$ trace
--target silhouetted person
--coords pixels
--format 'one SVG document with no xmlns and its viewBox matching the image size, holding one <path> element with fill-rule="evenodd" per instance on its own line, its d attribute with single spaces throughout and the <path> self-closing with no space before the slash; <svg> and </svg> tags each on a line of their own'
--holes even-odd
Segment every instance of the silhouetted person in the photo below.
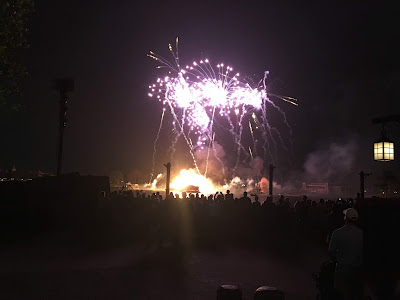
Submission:
<svg viewBox="0 0 400 300">
<path fill-rule="evenodd" d="M 269 209 L 274 208 L 275 206 L 275 205 L 272 200 L 272 197 L 270 196 L 268 196 L 264 202 L 263 204 L 263 208 L 268 210 Z"/>
<path fill-rule="evenodd" d="M 304 195 L 301 201 L 296 201 L 296 202 L 294 206 L 297 218 L 300 223 L 304 223 L 307 216 L 307 205 L 306 200 L 307 202 L 307 197 L 308 196 Z"/>
<path fill-rule="evenodd" d="M 195 200 L 195 195 L 194 194 L 190 194 L 189 197 L 191 203 L 193 203 Z"/>
<path fill-rule="evenodd" d="M 214 201 L 218 201 L 219 192 L 217 191 L 214 196 Z"/>
<path fill-rule="evenodd" d="M 319 228 L 319 222 L 318 224 L 319 218 L 319 211 L 318 206 L 316 201 L 312 201 L 311 205 L 309 209 L 309 216 L 311 227 L 312 229 L 316 229 Z"/>
<path fill-rule="evenodd" d="M 329 254 L 336 260 L 335 281 L 334 283 L 335 289 L 343 295 L 344 299 L 361 299 L 363 292 L 363 285 L 360 277 L 360 273 L 363 261 L 363 231 L 355 225 L 358 219 L 358 213 L 354 208 L 350 208 L 343 211 L 344 215 L 345 225 L 333 232 L 329 246 Z"/>
<path fill-rule="evenodd" d="M 243 195 L 244 196 L 239 199 L 239 205 L 244 206 L 250 206 L 251 204 L 251 199 L 247 196 L 247 192 L 244 192 Z"/>
<path fill-rule="evenodd" d="M 162 195 L 158 192 L 157 191 L 156 195 L 158 203 L 160 203 L 162 200 Z"/>
<path fill-rule="evenodd" d="M 288 211 L 290 208 L 290 201 L 288 197 L 286 197 L 284 201 L 284 206 Z"/>
<path fill-rule="evenodd" d="M 205 200 L 206 198 L 204 194 L 201 194 L 200 199 L 202 204 L 205 204 Z"/>
<path fill-rule="evenodd" d="M 227 190 L 226 193 L 225 197 L 225 201 L 233 202 L 234 198 L 233 199 L 233 194 L 229 192 L 231 191 L 229 190 Z"/>
<path fill-rule="evenodd" d="M 280 195 L 280 197 L 278 201 L 279 205 L 282 206 L 284 202 L 284 198 L 285 200 L 284 195 Z"/>
<path fill-rule="evenodd" d="M 222 192 L 217 193 L 219 192 L 217 192 L 216 197 L 217 202 L 220 203 L 224 201 L 224 196 Z"/>
<path fill-rule="evenodd" d="M 254 197 L 255 200 L 252 205 L 253 207 L 253 208 L 257 209 L 261 207 L 261 203 L 260 203 L 258 195 L 255 195 L 255 199 Z"/>
</svg>

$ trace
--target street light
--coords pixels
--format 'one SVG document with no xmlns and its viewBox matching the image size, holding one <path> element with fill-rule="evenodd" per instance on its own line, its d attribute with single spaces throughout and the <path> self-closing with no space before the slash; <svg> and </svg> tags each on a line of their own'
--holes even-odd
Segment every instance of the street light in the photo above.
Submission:
<svg viewBox="0 0 400 300">
<path fill-rule="evenodd" d="M 394 161 L 394 142 L 387 138 L 384 126 L 385 126 L 385 123 L 392 122 L 400 122 L 400 115 L 392 115 L 373 119 L 372 122 L 374 124 L 382 124 L 383 126 L 381 136 L 378 140 L 374 142 L 374 161 Z"/>
<path fill-rule="evenodd" d="M 393 161 L 394 159 L 394 142 L 388 139 L 385 134 L 384 130 L 382 130 L 382 134 L 380 138 L 376 141 L 374 143 L 374 160 L 377 161 Z"/>
</svg>

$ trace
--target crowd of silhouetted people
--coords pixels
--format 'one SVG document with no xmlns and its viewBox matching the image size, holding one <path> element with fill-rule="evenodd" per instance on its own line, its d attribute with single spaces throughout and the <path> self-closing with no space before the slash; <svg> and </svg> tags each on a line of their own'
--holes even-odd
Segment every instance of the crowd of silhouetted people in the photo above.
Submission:
<svg viewBox="0 0 400 300">
<path fill-rule="evenodd" d="M 181 256 L 195 247 L 216 248 L 234 246 L 259 247 L 294 260 L 298 254 L 318 245 L 327 250 L 333 231 L 344 225 L 344 211 L 350 208 L 357 212 L 356 226 L 364 230 L 363 254 L 366 265 L 364 275 L 376 281 L 376 274 L 383 274 L 379 280 L 381 289 L 392 290 L 399 262 L 398 247 L 394 241 L 392 232 L 398 224 L 399 206 L 386 206 L 378 203 L 383 199 L 362 199 L 359 195 L 355 198 L 328 200 L 324 199 L 312 200 L 305 196 L 292 199 L 281 195 L 274 202 L 272 197 L 267 197 L 261 202 L 258 195 L 248 195 L 245 191 L 240 198 L 227 191 L 226 193 L 218 192 L 212 195 L 194 194 L 170 194 L 165 198 L 158 192 L 149 194 L 139 191 L 126 190 L 112 193 L 108 195 L 103 194 L 99 202 L 99 219 L 102 224 L 112 224 L 118 228 L 114 233 L 129 235 L 143 242 L 149 247 L 160 249 L 171 247 Z"/>
<path fill-rule="evenodd" d="M 400 268 L 400 251 L 395 234 L 400 227 L 400 206 L 397 199 L 365 198 L 360 197 L 343 199 L 311 199 L 306 196 L 288 197 L 280 195 L 273 198 L 264 194 L 254 194 L 250 195 L 245 192 L 238 197 L 229 191 L 206 195 L 198 193 L 170 193 L 166 198 L 158 192 L 152 193 L 134 190 L 123 190 L 99 193 L 85 187 L 87 183 L 80 185 L 55 184 L 49 185 L 38 183 L 29 185 L 20 183 L 4 186 L 2 190 L 1 231 L 2 240 L 15 239 L 45 231 L 64 230 L 75 230 L 75 234 L 82 235 L 86 244 L 90 239 L 108 246 L 113 246 L 119 242 L 138 242 L 151 249 L 171 250 L 173 255 L 179 258 L 194 249 L 204 248 L 218 250 L 225 247 L 235 246 L 258 247 L 295 260 L 297 254 L 318 245 L 327 251 L 332 232 L 344 224 L 343 210 L 350 208 L 356 209 L 359 215 L 356 225 L 364 230 L 364 262 L 373 273 L 395 276 Z M 385 277 L 381 282 L 392 282 Z M 67 179 L 74 182 L 75 177 Z"/>
<path fill-rule="evenodd" d="M 261 202 L 258 195 L 249 195 L 245 191 L 240 198 L 234 196 L 229 190 L 225 193 L 219 192 L 207 196 L 203 194 L 195 193 L 170 194 L 164 198 L 159 192 L 148 194 L 141 191 L 122 190 L 113 192 L 108 195 L 104 194 L 99 198 L 100 218 L 104 224 L 121 224 L 127 230 L 133 230 L 138 238 L 157 240 L 161 243 L 170 243 L 183 246 L 202 245 L 216 246 L 220 244 L 232 243 L 276 246 L 280 249 L 284 248 L 289 251 L 294 251 L 299 239 L 306 238 L 322 244 L 327 244 L 332 231 L 343 224 L 343 210 L 350 207 L 356 207 L 358 199 L 312 200 L 304 196 L 296 201 L 282 195 L 275 201 L 269 196 Z"/>
</svg>

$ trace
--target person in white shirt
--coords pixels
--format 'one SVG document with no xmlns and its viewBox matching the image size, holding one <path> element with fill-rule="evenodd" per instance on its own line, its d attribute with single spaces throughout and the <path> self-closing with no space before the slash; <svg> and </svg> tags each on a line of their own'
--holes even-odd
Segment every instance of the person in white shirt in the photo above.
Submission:
<svg viewBox="0 0 400 300">
<path fill-rule="evenodd" d="M 363 231 L 355 225 L 358 219 L 358 213 L 354 208 L 350 208 L 343 211 L 344 215 L 345 225 L 340 228 L 335 230 L 332 235 L 329 246 L 329 253 L 332 258 L 336 260 L 335 279 L 335 289 L 346 299 L 361 299 L 363 292 L 363 286 L 360 274 L 363 261 Z"/>
</svg>

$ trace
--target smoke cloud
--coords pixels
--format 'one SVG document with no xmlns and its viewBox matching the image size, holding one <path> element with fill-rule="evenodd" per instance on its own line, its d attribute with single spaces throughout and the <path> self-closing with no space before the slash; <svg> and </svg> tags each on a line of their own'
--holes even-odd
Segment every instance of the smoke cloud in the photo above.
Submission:
<svg viewBox="0 0 400 300">
<path fill-rule="evenodd" d="M 260 176 L 264 166 L 264 162 L 263 159 L 257 156 L 257 157 L 251 159 L 249 163 L 246 165 L 243 164 L 238 167 L 235 172 L 238 177 L 243 178 L 250 178 Z"/>
<path fill-rule="evenodd" d="M 197 165 L 201 173 L 203 174 L 207 171 L 207 177 L 211 178 L 215 182 L 223 183 L 225 179 L 226 173 L 230 170 L 227 170 L 224 162 L 225 158 L 225 152 L 222 146 L 216 142 L 215 142 L 213 147 L 209 148 L 204 147 L 203 149 L 198 149 L 194 154 L 196 159 Z"/>
<path fill-rule="evenodd" d="M 340 177 L 349 174 L 353 169 L 356 156 L 357 145 L 354 141 L 350 141 L 343 144 L 331 143 L 328 148 L 315 151 L 308 155 L 304 165 L 307 180 L 315 180 L 319 182 L 324 181 L 336 181 Z"/>
</svg>

